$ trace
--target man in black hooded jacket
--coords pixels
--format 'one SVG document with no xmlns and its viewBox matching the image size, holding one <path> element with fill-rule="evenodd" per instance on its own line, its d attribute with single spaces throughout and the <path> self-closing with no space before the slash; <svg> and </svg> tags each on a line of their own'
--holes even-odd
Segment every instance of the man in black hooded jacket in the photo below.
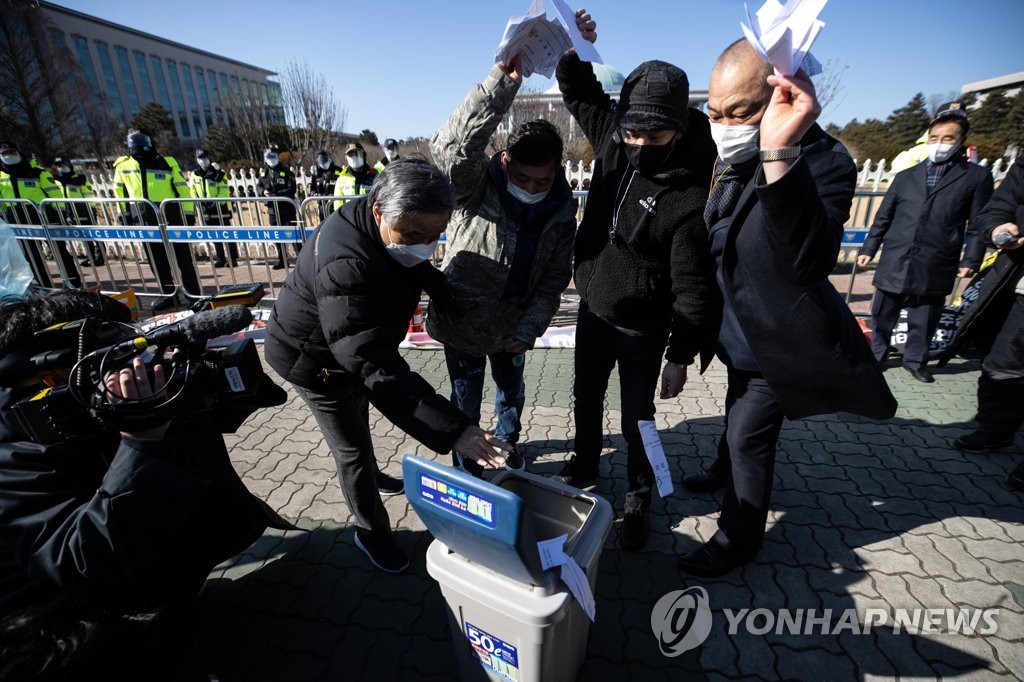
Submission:
<svg viewBox="0 0 1024 682">
<path fill-rule="evenodd" d="M 586 207 L 575 242 L 575 284 L 581 299 L 576 334 L 575 367 L 575 455 L 556 478 L 571 485 L 584 486 L 596 480 L 603 440 L 604 398 L 611 369 L 618 363 L 621 388 L 622 432 L 627 443 L 629 484 L 619 543 L 626 550 L 641 549 L 647 538 L 647 514 L 655 478 L 644 448 L 638 420 L 654 420 L 654 400 L 663 353 L 665 361 L 660 394 L 663 399 L 678 395 L 686 378 L 686 366 L 692 363 L 706 340 L 712 265 L 702 213 L 715 154 L 706 115 L 689 107 L 688 79 L 681 69 L 661 61 L 648 61 L 636 68 L 625 80 L 617 108 L 596 79 L 591 65 L 570 51 L 560 59 L 556 73 L 565 102 L 595 150 L 596 164 Z M 596 41 L 595 25 L 584 9 L 577 12 L 577 23 L 585 38 Z"/>
</svg>

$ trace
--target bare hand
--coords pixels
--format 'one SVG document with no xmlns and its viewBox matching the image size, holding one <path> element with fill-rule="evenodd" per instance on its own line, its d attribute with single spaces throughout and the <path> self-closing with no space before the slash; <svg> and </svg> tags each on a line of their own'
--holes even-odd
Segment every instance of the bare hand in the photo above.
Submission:
<svg viewBox="0 0 1024 682">
<path fill-rule="evenodd" d="M 997 248 L 1004 250 L 1014 250 L 1024 246 L 1024 238 L 1020 235 L 1017 224 L 1012 223 L 1005 223 L 993 229 L 991 236 L 993 240 L 997 234 L 1004 233 L 1008 233 L 1016 238 L 1013 240 Z"/>
<path fill-rule="evenodd" d="M 586 9 L 581 8 L 575 13 L 577 26 L 581 33 L 584 39 L 592 43 L 596 43 L 597 38 L 596 23 Z"/>
<path fill-rule="evenodd" d="M 686 381 L 687 375 L 687 370 L 685 365 L 681 365 L 671 362 L 666 362 L 663 372 L 661 385 L 660 398 L 664 399 L 673 398 L 679 395 Z"/>
<path fill-rule="evenodd" d="M 268 190 L 264 190 L 262 195 L 268 197 L 271 196 L 271 192 Z"/>
<path fill-rule="evenodd" d="M 858 255 L 856 264 L 859 270 L 864 270 L 871 261 L 873 256 L 863 255 Z"/>
<path fill-rule="evenodd" d="M 165 381 L 165 372 L 162 364 L 156 363 L 153 368 L 153 376 L 151 381 L 144 360 L 140 357 L 135 357 L 131 366 L 109 374 L 105 377 L 105 383 L 108 393 L 108 399 L 113 404 L 126 400 L 137 400 L 149 398 L 159 395 L 164 391 Z M 158 440 L 162 438 L 170 424 L 166 423 L 151 429 L 135 432 L 122 432 L 121 436 L 152 440 Z"/>
<path fill-rule="evenodd" d="M 516 340 L 506 346 L 505 352 L 516 354 L 525 353 L 533 347 L 522 341 Z"/>
<path fill-rule="evenodd" d="M 512 449 L 511 445 L 497 438 L 490 432 L 482 430 L 479 426 L 470 425 L 461 433 L 454 444 L 453 449 L 484 467 L 497 469 L 505 465 L 504 455 Z"/>
<path fill-rule="evenodd" d="M 499 63 L 498 66 L 512 81 L 518 84 L 522 84 L 523 78 L 522 59 L 521 54 L 517 54 L 513 56 L 509 63 Z"/>
<path fill-rule="evenodd" d="M 767 82 L 775 88 L 760 124 L 760 149 L 772 149 L 797 146 L 821 113 L 821 106 L 817 99 L 813 84 L 801 69 L 794 77 L 775 75 L 767 77 Z"/>
<path fill-rule="evenodd" d="M 969 277 L 974 274 L 973 268 L 967 267 L 960 267 L 958 271 L 958 278 L 965 278 Z"/>
</svg>

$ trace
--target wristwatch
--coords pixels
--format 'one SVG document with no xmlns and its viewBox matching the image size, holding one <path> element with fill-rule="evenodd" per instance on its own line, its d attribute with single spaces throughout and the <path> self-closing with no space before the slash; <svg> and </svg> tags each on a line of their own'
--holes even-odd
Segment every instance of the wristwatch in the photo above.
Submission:
<svg viewBox="0 0 1024 682">
<path fill-rule="evenodd" d="M 793 159 L 797 158 L 801 152 L 801 146 L 792 146 L 770 149 L 761 149 L 759 155 L 761 161 L 775 161 Z"/>
</svg>

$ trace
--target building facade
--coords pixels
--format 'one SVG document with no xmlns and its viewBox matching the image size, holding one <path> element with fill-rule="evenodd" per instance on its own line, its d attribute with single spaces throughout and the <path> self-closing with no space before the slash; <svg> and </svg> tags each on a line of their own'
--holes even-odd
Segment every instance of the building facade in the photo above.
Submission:
<svg viewBox="0 0 1024 682">
<path fill-rule="evenodd" d="M 157 103 L 170 112 L 179 138 L 186 144 L 196 144 L 202 140 L 211 126 L 217 124 L 231 126 L 232 111 L 257 112 L 262 123 L 284 125 L 285 120 L 280 84 L 273 79 L 274 72 L 162 38 L 47 2 L 38 3 L 49 24 L 50 37 L 55 47 L 68 50 L 77 62 L 90 89 L 104 97 L 117 120 L 128 121 L 149 103 Z"/>
</svg>

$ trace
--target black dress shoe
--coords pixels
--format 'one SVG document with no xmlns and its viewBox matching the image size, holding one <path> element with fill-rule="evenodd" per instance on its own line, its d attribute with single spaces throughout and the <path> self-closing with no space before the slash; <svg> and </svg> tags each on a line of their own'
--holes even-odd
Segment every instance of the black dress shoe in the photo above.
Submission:
<svg viewBox="0 0 1024 682">
<path fill-rule="evenodd" d="M 223 258 L 217 258 L 213 263 L 213 267 L 216 268 L 221 268 L 226 266 L 226 260 Z"/>
<path fill-rule="evenodd" d="M 162 313 L 171 311 L 177 309 L 179 306 L 179 302 L 176 295 L 172 294 L 158 299 L 152 304 L 151 309 L 153 313 Z"/>
<path fill-rule="evenodd" d="M 280 270 L 285 268 L 286 266 L 284 262 L 280 261 L 277 261 L 272 267 L 273 270 Z"/>
<path fill-rule="evenodd" d="M 953 447 L 963 452 L 975 454 L 992 452 L 1010 447 L 1014 442 L 1016 436 L 1003 437 L 988 435 L 981 431 L 976 431 L 957 438 L 952 443 Z"/>
<path fill-rule="evenodd" d="M 924 383 L 932 383 L 935 381 L 934 377 L 927 369 L 904 366 L 904 369 L 917 380 Z"/>
<path fill-rule="evenodd" d="M 729 468 L 727 464 L 722 460 L 716 459 L 714 463 L 705 471 L 698 473 L 686 475 L 683 479 L 682 484 L 684 488 L 696 492 L 712 492 L 725 486 L 728 480 Z"/>
<path fill-rule="evenodd" d="M 677 565 L 679 570 L 685 573 L 701 577 L 719 577 L 750 561 L 742 561 L 726 554 L 725 550 L 717 542 L 709 541 L 697 549 L 679 558 Z"/>
<path fill-rule="evenodd" d="M 1008 488 L 1018 491 L 1024 491 L 1024 461 L 1015 467 L 1007 476 L 1005 483 Z"/>
<path fill-rule="evenodd" d="M 596 484 L 599 472 L 596 465 L 591 468 L 584 465 L 578 455 L 574 454 L 569 461 L 566 463 L 558 474 L 551 476 L 552 480 L 577 488 L 587 488 Z"/>
</svg>

